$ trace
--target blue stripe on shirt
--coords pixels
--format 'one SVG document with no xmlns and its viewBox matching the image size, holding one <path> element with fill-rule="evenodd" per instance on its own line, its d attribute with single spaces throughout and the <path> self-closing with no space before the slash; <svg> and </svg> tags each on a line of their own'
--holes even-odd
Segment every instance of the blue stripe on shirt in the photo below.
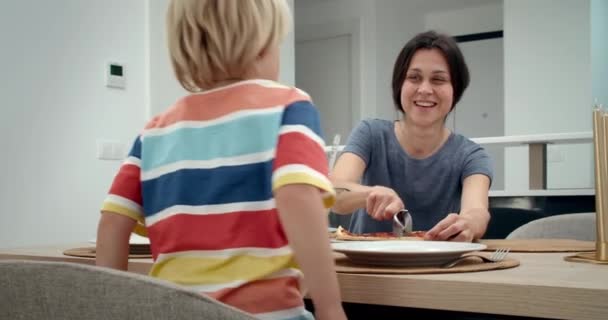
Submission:
<svg viewBox="0 0 608 320">
<path fill-rule="evenodd" d="M 149 216 L 174 205 L 189 205 L 194 206 L 218 204 L 226 204 L 239 202 L 264 201 L 272 198 L 271 184 L 272 166 L 273 160 L 264 162 L 237 166 L 230 166 L 211 169 L 182 169 L 142 183 L 142 191 L 145 215 Z"/>
<path fill-rule="evenodd" d="M 237 156 L 267 151 L 275 148 L 277 141 L 277 134 L 281 119 L 283 108 L 274 112 L 249 115 L 227 122 L 200 128 L 181 128 L 164 135 L 154 136 L 144 136 L 143 143 L 145 155 L 142 162 L 142 170 L 147 171 L 168 164 L 184 160 L 207 160 Z"/>
<path fill-rule="evenodd" d="M 319 120 L 319 113 L 315 106 L 308 101 L 298 101 L 287 106 L 284 112 L 283 116 L 282 125 L 304 125 L 310 129 L 314 132 L 320 137 L 322 137 L 321 126 Z"/>
<path fill-rule="evenodd" d="M 133 141 L 132 147 L 128 155 L 129 156 L 141 159 L 141 136 L 138 135 L 134 142 Z"/>
</svg>

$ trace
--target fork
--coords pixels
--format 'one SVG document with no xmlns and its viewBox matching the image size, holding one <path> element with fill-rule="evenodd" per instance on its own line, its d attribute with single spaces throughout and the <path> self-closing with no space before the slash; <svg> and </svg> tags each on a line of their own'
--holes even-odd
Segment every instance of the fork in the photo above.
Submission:
<svg viewBox="0 0 608 320">
<path fill-rule="evenodd" d="M 505 259 L 508 254 L 510 250 L 509 248 L 501 248 L 496 250 L 488 257 L 484 255 L 478 254 L 472 254 L 461 256 L 453 260 L 442 265 L 441 268 L 449 268 L 453 267 L 462 261 L 463 261 L 469 257 L 475 257 L 479 258 L 485 262 L 489 262 L 491 263 L 495 262 L 499 262 Z"/>
<path fill-rule="evenodd" d="M 340 134 L 336 134 L 333 139 L 333 143 L 331 148 L 331 152 L 329 158 L 329 165 L 330 171 L 332 170 L 337 158 L 338 150 L 341 138 Z"/>
</svg>

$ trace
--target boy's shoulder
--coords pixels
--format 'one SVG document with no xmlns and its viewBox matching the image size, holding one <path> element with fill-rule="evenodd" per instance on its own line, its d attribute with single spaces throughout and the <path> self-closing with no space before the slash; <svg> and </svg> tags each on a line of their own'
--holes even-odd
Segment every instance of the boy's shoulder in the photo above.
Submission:
<svg viewBox="0 0 608 320">
<path fill-rule="evenodd" d="M 256 99 L 262 99 L 271 101 L 275 105 L 283 104 L 284 105 L 288 105 L 294 102 L 303 101 L 307 101 L 311 102 L 311 98 L 309 94 L 303 90 L 294 86 L 291 86 L 277 81 L 262 79 L 255 79 L 243 81 L 231 88 L 234 92 L 232 93 L 242 93 L 242 96 L 249 100 L 248 94 L 250 94 Z"/>
<path fill-rule="evenodd" d="M 306 101 L 313 102 L 309 94 L 303 90 L 294 86 L 287 85 L 276 81 L 268 80 L 252 80 L 251 84 L 255 86 L 255 89 L 264 95 L 274 96 L 278 99 L 284 99 L 286 105 L 290 104 L 294 102 L 302 101 Z"/>
<path fill-rule="evenodd" d="M 274 81 L 255 79 L 243 81 L 198 93 L 189 94 L 180 98 L 172 105 L 163 112 L 153 117 L 146 125 L 144 130 L 164 127 L 183 117 L 195 111 L 197 120 L 211 119 L 216 118 L 228 113 L 250 109 L 257 109 L 280 106 L 286 106 L 303 101 L 312 102 L 310 95 L 303 90 Z"/>
</svg>

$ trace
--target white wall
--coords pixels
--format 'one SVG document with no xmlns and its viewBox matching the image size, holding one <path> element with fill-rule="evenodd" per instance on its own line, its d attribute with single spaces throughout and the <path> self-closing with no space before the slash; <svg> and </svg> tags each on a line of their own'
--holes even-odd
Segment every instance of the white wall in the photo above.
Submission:
<svg viewBox="0 0 608 320">
<path fill-rule="evenodd" d="M 591 0 L 591 55 L 592 77 L 592 97 L 605 106 L 608 107 L 608 0 Z"/>
<path fill-rule="evenodd" d="M 135 1 L 110 0 L 96 1 L 65 0 L 45 1 L 23 0 L 19 1 L 3 1 L 0 13 L 0 37 L 2 44 L 0 59 L 3 63 L 3 71 L 0 77 L 0 96 L 2 100 L 0 166 L 3 170 L 0 186 L 0 247 L 9 247 L 87 241 L 95 236 L 100 207 L 119 162 L 96 160 L 96 140 L 100 138 L 130 143 L 144 123 L 144 46 L 145 4 L 143 0 Z M 109 60 L 123 62 L 127 78 L 126 90 L 109 89 L 104 86 L 104 65 Z"/>
<path fill-rule="evenodd" d="M 509 0 L 504 2 L 505 113 L 505 135 L 512 135 L 587 131 L 591 131 L 591 110 L 590 21 L 589 0 Z M 586 145 L 556 146 L 549 146 L 548 156 L 551 160 L 548 165 L 548 188 L 592 188 L 592 161 L 590 144 Z M 506 190 L 528 190 L 528 169 L 526 148 L 507 148 L 506 153 Z"/>
<path fill-rule="evenodd" d="M 503 14 L 502 1 L 488 1 L 487 3 L 479 6 L 465 8 L 461 8 L 453 10 L 431 12 L 425 16 L 425 29 L 433 29 L 447 33 L 451 35 L 461 35 L 502 30 L 503 26 Z"/>
<path fill-rule="evenodd" d="M 361 77 L 359 85 L 361 89 L 359 94 L 360 108 L 359 113 L 361 117 L 368 117 L 375 114 L 375 107 L 374 103 L 376 83 L 375 84 L 376 64 L 376 32 L 375 17 L 376 1 L 362 0 L 345 0 L 317 1 L 295 0 L 295 33 L 308 26 L 323 25 L 336 22 L 348 24 L 356 24 L 360 26 L 360 35 L 361 39 L 359 49 L 359 58 L 361 66 Z"/>
<path fill-rule="evenodd" d="M 146 37 L 149 46 L 147 51 L 149 76 L 147 80 L 149 83 L 149 89 L 147 99 L 149 102 L 148 118 L 162 112 L 176 101 L 180 97 L 187 95 L 187 91 L 181 87 L 174 75 L 170 61 L 166 44 L 165 15 L 169 0 L 146 0 L 146 5 L 148 9 L 149 13 L 147 26 L 148 30 Z"/>
</svg>

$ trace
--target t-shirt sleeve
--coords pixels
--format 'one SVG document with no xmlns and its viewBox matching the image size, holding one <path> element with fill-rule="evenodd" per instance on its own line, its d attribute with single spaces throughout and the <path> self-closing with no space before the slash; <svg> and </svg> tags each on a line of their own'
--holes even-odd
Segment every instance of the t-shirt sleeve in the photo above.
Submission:
<svg viewBox="0 0 608 320">
<path fill-rule="evenodd" d="M 372 140 L 372 132 L 370 123 L 365 120 L 359 123 L 356 128 L 353 129 L 347 141 L 347 143 L 342 153 L 349 152 L 357 155 L 364 161 L 366 165 L 369 164 L 371 154 L 372 146 L 371 142 Z"/>
<path fill-rule="evenodd" d="M 461 182 L 469 176 L 476 174 L 482 174 L 487 176 L 490 180 L 491 185 L 493 178 L 493 162 L 491 158 L 485 149 L 479 145 L 475 144 L 467 156 L 465 160 L 464 166 L 461 178 Z"/>
<path fill-rule="evenodd" d="M 331 207 L 335 200 L 335 192 L 328 178 L 328 162 L 325 151 L 325 145 L 322 137 L 319 113 L 312 103 L 308 101 L 299 101 L 289 105 L 285 108 L 280 126 L 272 177 L 272 190 L 274 191 L 283 186 L 291 184 L 307 184 L 317 187 L 322 193 L 323 201 L 326 208 Z"/>
<path fill-rule="evenodd" d="M 145 235 L 144 222 L 144 216 L 142 207 L 141 184 L 140 176 L 141 174 L 140 166 L 141 160 L 141 138 L 139 135 L 134 142 L 128 156 L 124 161 L 114 179 L 107 196 L 102 205 L 101 212 L 105 211 L 123 215 L 138 221 L 138 225 L 136 226 L 134 231 L 139 234 Z"/>
</svg>

